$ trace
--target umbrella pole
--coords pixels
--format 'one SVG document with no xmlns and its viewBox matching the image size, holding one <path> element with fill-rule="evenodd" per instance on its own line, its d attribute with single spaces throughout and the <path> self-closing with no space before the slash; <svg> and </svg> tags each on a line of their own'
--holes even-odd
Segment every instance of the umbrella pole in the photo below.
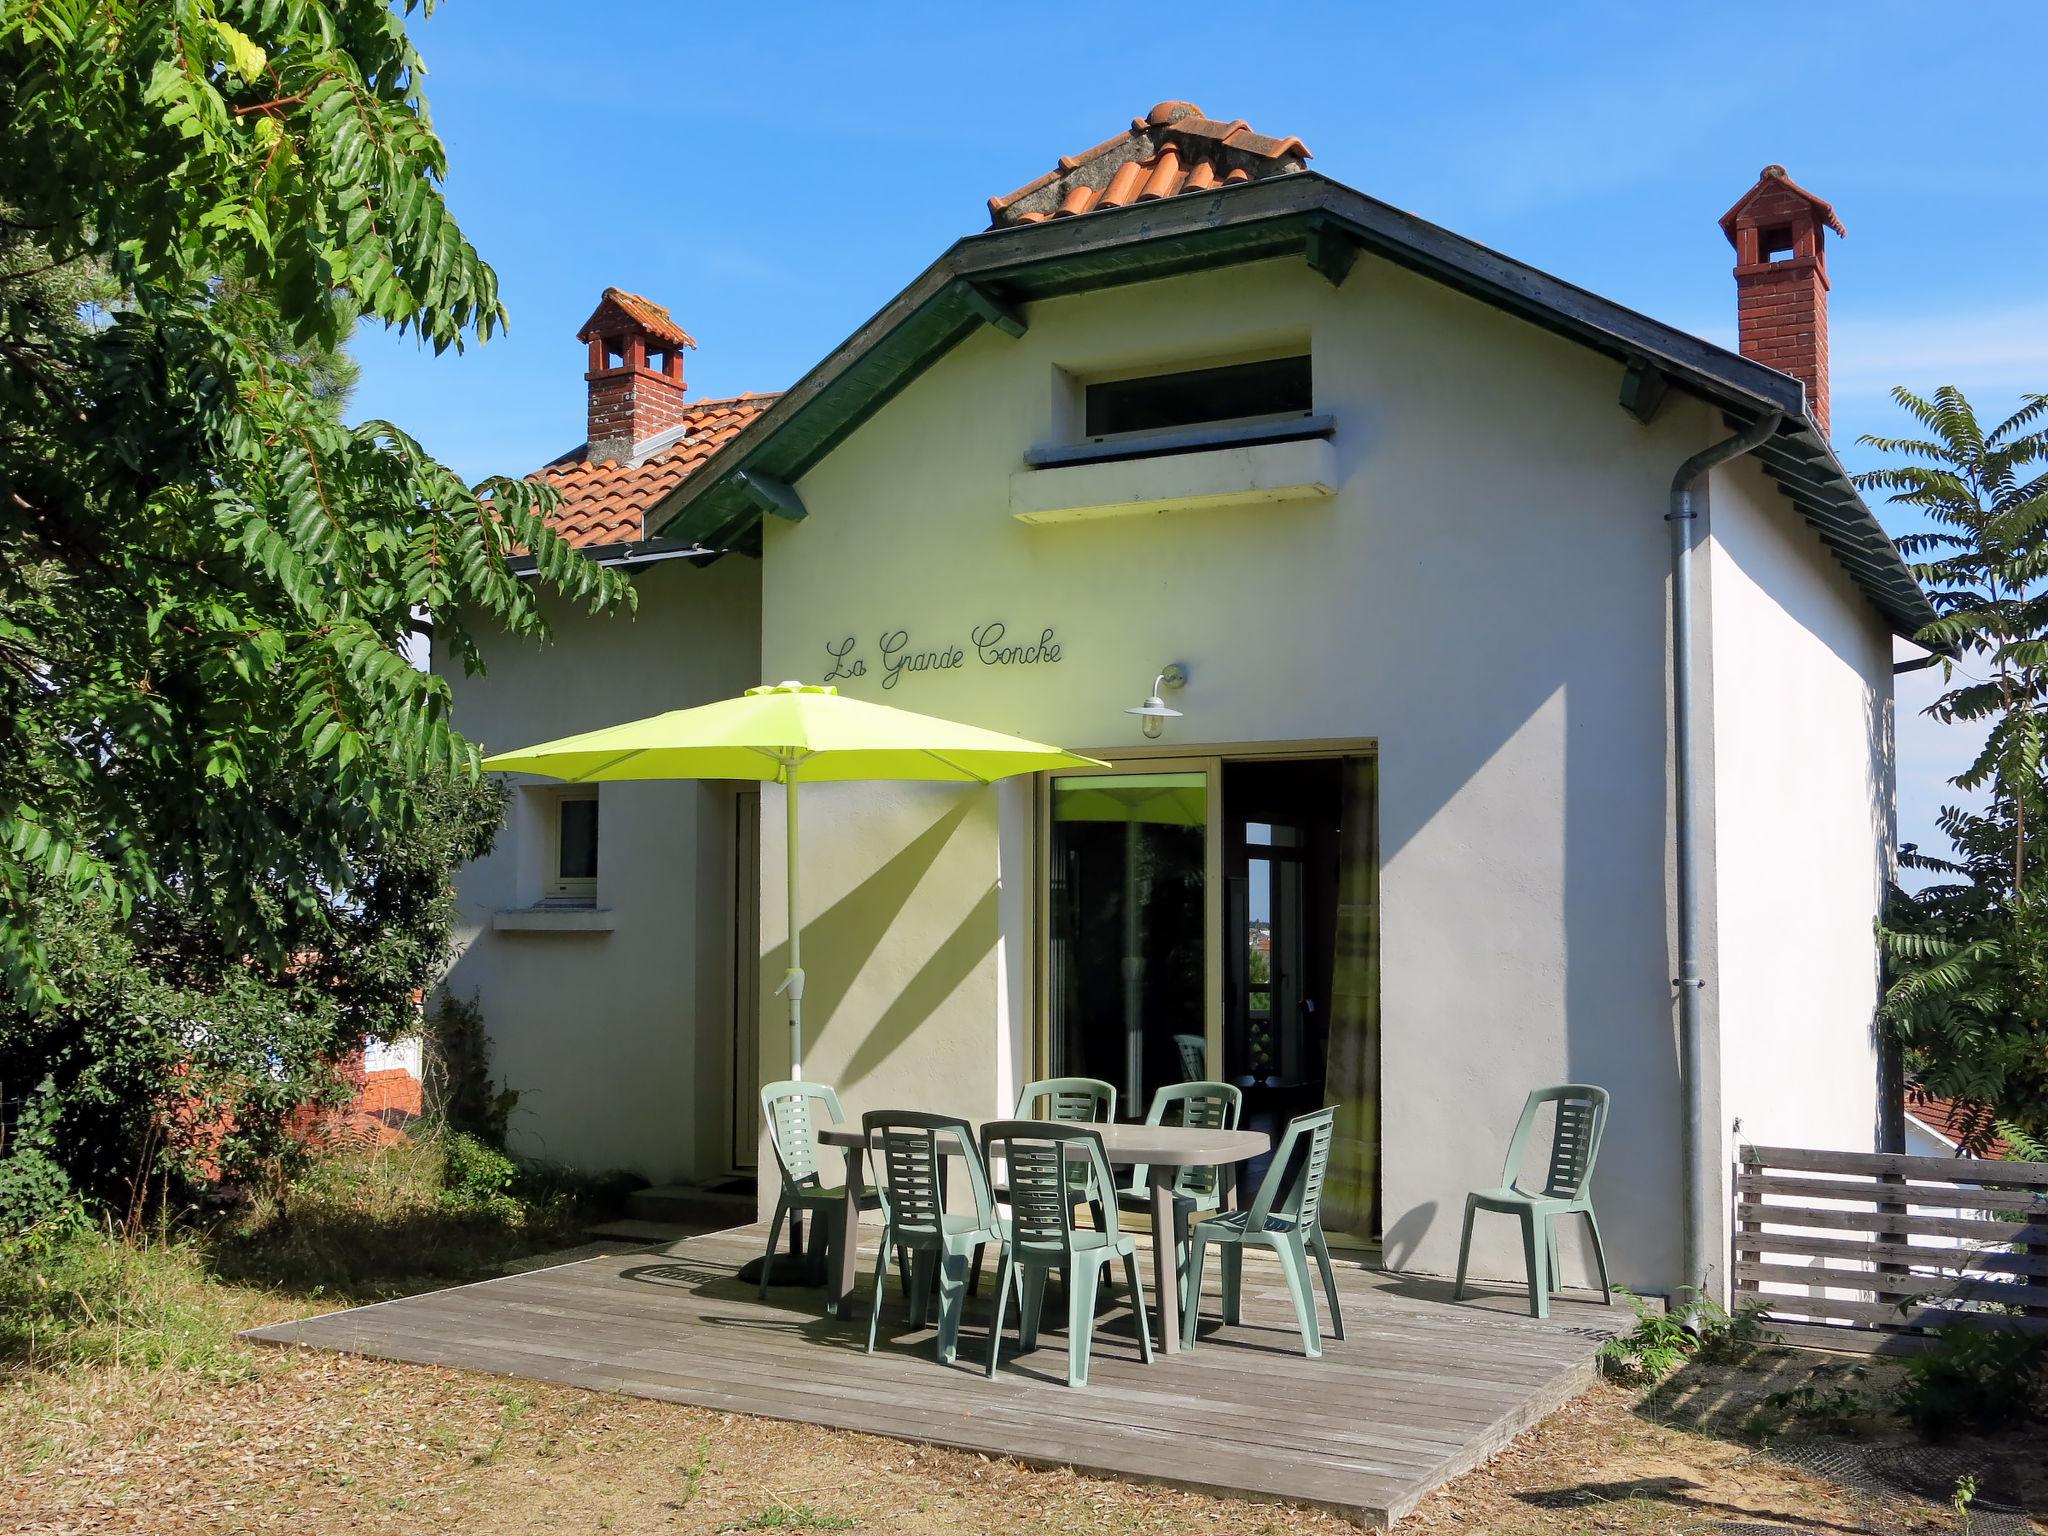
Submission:
<svg viewBox="0 0 2048 1536">
<path fill-rule="evenodd" d="M 782 987 L 788 997 L 790 1036 L 791 1077 L 802 1080 L 802 1004 L 805 976 L 801 962 L 798 893 L 798 844 L 799 840 L 798 787 L 795 767 L 793 763 L 789 768 L 786 790 L 786 890 L 789 962 Z"/>
</svg>

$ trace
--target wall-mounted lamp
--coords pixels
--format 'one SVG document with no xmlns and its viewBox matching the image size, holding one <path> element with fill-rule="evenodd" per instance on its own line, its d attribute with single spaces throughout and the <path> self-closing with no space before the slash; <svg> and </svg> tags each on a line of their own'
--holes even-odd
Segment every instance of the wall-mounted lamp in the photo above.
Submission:
<svg viewBox="0 0 2048 1536">
<path fill-rule="evenodd" d="M 1175 662 L 1168 665 L 1157 675 L 1150 694 L 1142 705 L 1126 710 L 1127 714 L 1140 717 L 1142 732 L 1147 739 L 1158 739 L 1163 733 L 1166 720 L 1181 717 L 1183 712 L 1167 706 L 1161 695 L 1166 688 L 1179 689 L 1186 685 L 1189 671 L 1183 664 Z"/>
</svg>

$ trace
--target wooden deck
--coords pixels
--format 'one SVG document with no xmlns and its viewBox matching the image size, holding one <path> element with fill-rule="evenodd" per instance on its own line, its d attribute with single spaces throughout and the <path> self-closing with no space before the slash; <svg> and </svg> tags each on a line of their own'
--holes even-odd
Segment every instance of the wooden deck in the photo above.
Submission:
<svg viewBox="0 0 2048 1536">
<path fill-rule="evenodd" d="M 251 1339 L 471 1369 L 890 1436 L 1225 1494 L 1332 1507 L 1369 1526 L 1391 1525 L 1429 1490 L 1468 1469 L 1589 1385 L 1599 1342 L 1625 1323 L 1622 1310 L 1560 1297 L 1548 1322 L 1527 1318 L 1520 1293 L 1492 1292 L 1452 1305 L 1447 1284 L 1338 1264 L 1347 1338 L 1326 1341 L 1322 1360 L 1303 1358 L 1277 1266 L 1246 1256 L 1243 1326 L 1220 1327 L 1213 1262 L 1199 1348 L 1145 1367 L 1138 1357 L 1130 1311 L 1121 1303 L 1100 1318 L 1088 1387 L 1067 1388 L 1064 1324 L 1050 1300 L 1037 1350 L 1015 1356 L 1014 1309 L 998 1378 L 983 1378 L 990 1298 L 971 1301 L 956 1367 L 936 1362 L 931 1329 L 910 1330 L 892 1279 L 878 1355 L 866 1356 L 867 1282 L 850 1323 L 821 1317 L 820 1291 L 776 1289 L 765 1304 L 733 1272 L 763 1249 L 765 1229 L 755 1226 L 687 1239 L 667 1248 L 602 1257 L 255 1330 Z"/>
</svg>

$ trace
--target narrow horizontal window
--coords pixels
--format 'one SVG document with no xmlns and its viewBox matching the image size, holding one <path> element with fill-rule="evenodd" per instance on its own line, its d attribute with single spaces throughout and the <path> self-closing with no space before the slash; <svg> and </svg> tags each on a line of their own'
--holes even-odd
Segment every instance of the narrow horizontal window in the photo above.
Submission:
<svg viewBox="0 0 2048 1536">
<path fill-rule="evenodd" d="M 1084 434 L 1090 437 L 1164 429 L 1263 416 L 1311 413 L 1313 406 L 1310 358 L 1304 355 L 1090 384 L 1085 387 Z"/>
</svg>

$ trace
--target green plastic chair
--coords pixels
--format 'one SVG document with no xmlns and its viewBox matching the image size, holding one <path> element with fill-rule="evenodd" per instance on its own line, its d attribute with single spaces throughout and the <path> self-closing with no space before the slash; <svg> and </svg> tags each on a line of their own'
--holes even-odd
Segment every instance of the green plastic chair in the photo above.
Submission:
<svg viewBox="0 0 2048 1536">
<path fill-rule="evenodd" d="M 1110 1123 L 1116 1119 L 1117 1089 L 1106 1081 L 1085 1077 L 1060 1077 L 1027 1082 L 1019 1093 L 1014 1112 L 1015 1120 Z M 1104 1197 L 1091 1186 L 1076 1198 L 1089 1205 L 1099 1229 L 1103 1224 L 1101 1209 Z M 969 1282 L 969 1295 L 978 1295 L 984 1256 L 976 1253 Z M 993 1195 L 1000 1204 L 1011 1203 L 1008 1187 L 997 1186 Z"/>
<path fill-rule="evenodd" d="M 1242 1091 L 1233 1084 L 1195 1081 L 1157 1088 L 1146 1115 L 1146 1124 L 1235 1129 L 1241 1119 Z M 1184 1304 L 1190 1226 L 1196 1214 L 1220 1210 L 1222 1189 L 1221 1170 L 1212 1164 L 1178 1168 L 1173 1185 L 1177 1266 L 1183 1285 Z M 1118 1203 L 1126 1209 L 1151 1209 L 1150 1168 L 1141 1164 L 1133 1168 L 1130 1181 L 1118 1189 Z"/>
<path fill-rule="evenodd" d="M 996 1373 L 1007 1304 L 1014 1279 L 1019 1299 L 1019 1350 L 1035 1348 L 1048 1272 L 1059 1269 L 1068 1305 L 1069 1386 L 1086 1385 L 1098 1284 L 1108 1287 L 1102 1271 L 1121 1259 L 1131 1292 L 1141 1356 L 1149 1364 L 1154 1357 L 1133 1237 L 1119 1231 L 1113 1202 L 1105 1208 L 1102 1230 L 1075 1227 L 1075 1206 L 1086 1202 L 1088 1189 L 1114 1187 L 1100 1132 L 1089 1128 L 1042 1121 L 990 1121 L 981 1131 L 982 1157 L 990 1168 L 1000 1160 L 1007 1169 L 1013 1210 L 1004 1228 L 986 1371 L 991 1379 Z"/>
<path fill-rule="evenodd" d="M 1532 1317 L 1547 1318 L 1549 1293 L 1562 1287 L 1553 1224 L 1559 1216 L 1580 1215 L 1586 1220 L 1605 1302 L 1612 1299 L 1602 1239 L 1588 1191 L 1611 1098 L 1604 1088 L 1586 1084 L 1568 1084 L 1534 1090 L 1529 1094 L 1510 1143 L 1500 1186 L 1467 1194 L 1454 1299 L 1464 1298 L 1475 1212 L 1482 1210 L 1513 1215 L 1520 1219 Z M 1519 1183 L 1524 1153 L 1540 1110 L 1547 1104 L 1556 1105 L 1553 1135 L 1541 1188 L 1531 1192 Z"/>
<path fill-rule="evenodd" d="M 835 1273 L 841 1244 L 845 1241 L 845 1191 L 843 1185 L 825 1185 L 821 1179 L 816 1134 L 820 1108 L 833 1126 L 843 1123 L 845 1118 L 834 1089 L 823 1084 L 785 1079 L 764 1085 L 759 1099 L 782 1183 L 772 1223 L 758 1293 L 765 1300 L 783 1224 L 793 1213 L 810 1212 L 813 1222 L 808 1248 L 815 1259 L 822 1246 L 828 1274 Z M 860 1208 L 866 1210 L 879 1208 L 879 1195 L 863 1185 Z"/>
<path fill-rule="evenodd" d="M 1190 1081 L 1200 1081 L 1206 1078 L 1207 1043 L 1204 1035 L 1176 1034 L 1173 1039 L 1180 1056 L 1185 1078 Z"/>
<path fill-rule="evenodd" d="M 1264 1246 L 1276 1252 L 1292 1300 L 1307 1356 L 1316 1359 L 1322 1354 L 1321 1336 L 1306 1264 L 1311 1252 L 1317 1260 L 1330 1313 L 1332 1337 L 1345 1338 L 1332 1261 L 1320 1221 L 1320 1200 L 1329 1162 L 1336 1110 L 1330 1107 L 1291 1120 L 1249 1209 L 1217 1215 L 1194 1224 L 1184 1286 L 1183 1348 L 1195 1347 L 1205 1250 L 1212 1243 L 1222 1248 L 1223 1322 L 1233 1326 L 1241 1320 L 1242 1258 L 1246 1246 Z"/>
<path fill-rule="evenodd" d="M 936 1271 L 939 1306 L 938 1357 L 943 1364 L 955 1361 L 970 1256 L 984 1245 L 1003 1240 L 972 1128 L 959 1118 L 909 1111 L 872 1111 L 861 1118 L 869 1158 L 878 1161 L 882 1177 L 877 1181 L 886 1225 L 877 1255 L 867 1352 L 875 1351 L 890 1249 L 910 1255 L 909 1314 L 913 1328 L 923 1324 L 931 1281 Z M 944 1150 L 939 1143 L 947 1136 L 957 1142 L 973 1199 L 973 1214 L 953 1214 L 946 1211 Z"/>
<path fill-rule="evenodd" d="M 1013 1118 L 1025 1120 L 1114 1122 L 1118 1095 L 1114 1085 L 1102 1080 L 1084 1077 L 1059 1077 L 1028 1082 L 1020 1091 Z"/>
</svg>

